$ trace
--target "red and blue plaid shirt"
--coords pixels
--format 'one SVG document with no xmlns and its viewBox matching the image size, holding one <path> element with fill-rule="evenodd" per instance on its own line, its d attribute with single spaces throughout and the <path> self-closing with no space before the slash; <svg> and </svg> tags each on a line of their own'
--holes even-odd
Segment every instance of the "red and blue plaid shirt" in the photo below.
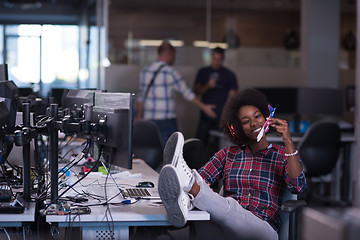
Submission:
<svg viewBox="0 0 360 240">
<path fill-rule="evenodd" d="M 287 187 L 291 193 L 295 193 L 302 192 L 306 187 L 306 179 L 303 171 L 297 178 L 289 178 L 287 169 L 288 167 L 285 155 L 285 148 L 276 144 L 272 144 L 266 149 L 260 150 L 253 155 L 247 146 L 240 147 L 238 146 L 233 146 L 225 148 L 216 153 L 199 171 L 200 175 L 209 183 L 213 183 L 217 180 L 222 178 L 224 186 L 224 197 L 231 197 L 238 201 L 241 206 L 260 218 L 266 221 L 278 232 L 281 224 L 279 210 L 282 203 L 281 197 L 284 190 Z"/>
</svg>

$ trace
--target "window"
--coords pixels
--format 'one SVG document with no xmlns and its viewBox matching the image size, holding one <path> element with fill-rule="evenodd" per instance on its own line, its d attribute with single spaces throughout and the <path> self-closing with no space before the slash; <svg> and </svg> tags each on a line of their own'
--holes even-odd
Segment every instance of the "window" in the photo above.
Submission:
<svg viewBox="0 0 360 240">
<path fill-rule="evenodd" d="M 0 35 L 0 51 L 3 57 L 2 62 L 8 64 L 9 76 L 9 80 L 13 80 L 18 87 L 32 87 L 34 91 L 38 92 L 40 96 L 47 96 L 51 92 L 51 88 L 76 88 L 80 87 L 85 88 L 92 87 L 96 87 L 96 74 L 93 69 L 89 74 L 82 75 L 83 82 L 79 85 L 79 27 L 75 25 L 57 25 L 21 24 L 19 25 L 0 25 L 1 34 Z M 93 56 L 96 51 L 96 41 L 90 41 L 88 53 L 90 57 L 86 66 L 94 66 L 93 62 L 94 58 Z M 92 39 L 96 39 L 95 33 L 90 34 Z M 82 72 L 89 72 L 86 68 Z M 93 26 L 91 32 L 96 30 Z"/>
</svg>

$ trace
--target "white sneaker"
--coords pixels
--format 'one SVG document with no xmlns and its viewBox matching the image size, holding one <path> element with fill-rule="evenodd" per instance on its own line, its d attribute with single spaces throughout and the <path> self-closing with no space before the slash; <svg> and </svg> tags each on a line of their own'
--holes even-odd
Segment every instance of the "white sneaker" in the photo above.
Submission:
<svg viewBox="0 0 360 240">
<path fill-rule="evenodd" d="M 183 153 L 184 137 L 181 132 L 176 132 L 171 135 L 166 144 L 164 150 L 164 157 L 163 155 L 164 162 L 164 166 L 169 164 L 175 167 L 179 176 L 181 188 L 186 192 L 189 192 L 195 181 L 194 177 L 191 170 L 186 163 L 183 157 Z"/>
<path fill-rule="evenodd" d="M 186 224 L 187 220 L 188 212 L 191 208 L 190 198 L 187 193 L 183 191 L 181 186 L 180 181 L 176 168 L 172 165 L 168 164 L 163 167 L 160 173 L 158 185 L 158 189 L 160 197 L 167 212 L 168 220 L 173 226 L 178 227 L 182 227 Z"/>
</svg>

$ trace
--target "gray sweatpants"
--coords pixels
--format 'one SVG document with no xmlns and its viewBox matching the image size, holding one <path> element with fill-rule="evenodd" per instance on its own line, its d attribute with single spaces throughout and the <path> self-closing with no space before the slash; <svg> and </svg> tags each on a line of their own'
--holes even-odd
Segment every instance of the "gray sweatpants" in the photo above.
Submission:
<svg viewBox="0 0 360 240">
<path fill-rule="evenodd" d="M 214 220 L 234 234 L 240 239 L 246 239 L 277 240 L 278 236 L 277 232 L 266 221 L 262 220 L 249 211 L 245 209 L 234 199 L 230 197 L 225 198 L 212 190 L 202 179 L 201 176 L 196 173 L 197 182 L 200 186 L 200 191 L 192 201 L 193 206 L 209 213 L 212 220 Z"/>
</svg>

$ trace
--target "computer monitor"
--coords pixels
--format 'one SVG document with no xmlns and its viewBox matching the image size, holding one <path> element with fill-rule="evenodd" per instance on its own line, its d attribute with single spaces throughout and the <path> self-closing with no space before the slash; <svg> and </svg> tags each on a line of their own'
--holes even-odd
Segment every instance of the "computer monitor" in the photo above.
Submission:
<svg viewBox="0 0 360 240">
<path fill-rule="evenodd" d="M 23 146 L 16 146 L 15 143 L 12 149 L 7 158 L 8 163 L 19 167 L 23 167 L 24 163 L 23 162 Z M 34 168 L 36 167 L 35 152 L 35 147 L 34 138 L 30 143 L 30 167 Z M 17 112 L 16 115 L 16 126 L 18 126 L 23 123 L 23 113 L 21 112 Z M 30 113 L 30 125 L 34 127 L 34 121 L 33 117 L 34 117 L 33 113 Z"/>
<path fill-rule="evenodd" d="M 6 103 L 7 100 L 4 98 L 0 98 L 0 126 L 6 126 L 9 124 L 10 120 L 10 112 L 8 107 Z M 0 163 L 3 163 L 5 159 L 5 157 L 3 160 L 3 154 L 6 154 L 8 151 L 8 146 L 9 145 L 5 144 L 5 136 L 7 133 L 6 128 L 1 127 L 0 130 L 0 147 L 1 151 L 0 158 Z"/>
<path fill-rule="evenodd" d="M 291 115 L 290 121 L 293 121 L 294 128 L 293 133 L 301 133 L 300 128 L 301 120 L 305 115 L 307 119 L 315 120 L 326 117 L 341 117 L 344 113 L 344 93 L 343 89 L 337 88 L 324 88 L 316 87 L 318 88 L 308 87 L 263 87 L 259 88 L 255 88 L 265 94 L 271 105 L 276 108 L 276 115 Z"/>
<path fill-rule="evenodd" d="M 7 64 L 0 64 L 0 81 L 8 80 L 8 71 Z"/>
<path fill-rule="evenodd" d="M 11 132 L 15 130 L 16 115 L 17 109 L 17 105 L 18 89 L 16 85 L 13 81 L 5 80 L 4 81 L 0 81 L 0 97 L 8 99 L 8 101 L 6 101 L 7 106 L 8 106 L 10 117 L 9 124 L 6 131 Z"/>
<path fill-rule="evenodd" d="M 34 94 L 33 89 L 29 87 L 20 87 L 19 90 L 19 96 L 22 97 L 27 97 Z"/>
<path fill-rule="evenodd" d="M 62 108 L 69 108 L 72 110 L 76 110 L 83 107 L 85 103 L 91 103 L 90 97 L 93 92 L 101 92 L 101 90 L 78 89 L 64 89 L 62 99 Z"/>
<path fill-rule="evenodd" d="M 298 104 L 298 100 L 297 96 L 298 92 L 298 88 L 292 87 L 261 87 L 259 88 L 255 88 L 264 94 L 267 98 L 272 106 L 277 108 L 276 109 L 276 114 L 296 114 L 298 110 L 297 108 Z"/>
<path fill-rule="evenodd" d="M 4 122 L 1 126 L 6 126 L 6 128 L 2 129 L 1 138 L 1 149 L 2 149 L 1 153 L 2 159 L 1 157 L 0 163 L 4 162 L 11 150 L 12 144 L 7 145 L 3 142 L 5 134 L 10 134 L 14 133 L 15 129 L 16 118 L 17 106 L 17 99 L 19 92 L 18 88 L 14 82 L 8 80 L 8 72 L 6 64 L 0 64 L 0 98 L 2 98 L 1 110 L 3 115 L 2 117 Z"/>
<path fill-rule="evenodd" d="M 93 95 L 94 99 L 94 103 L 92 111 L 92 122 L 102 127 L 100 131 L 93 133 L 93 138 L 99 149 L 102 149 L 102 160 L 109 165 L 114 165 L 125 168 L 130 169 L 132 168 L 132 140 L 133 106 L 134 94 L 130 93 L 101 93 L 97 92 Z"/>
<path fill-rule="evenodd" d="M 60 107 L 62 107 L 62 102 L 63 96 L 67 94 L 68 89 L 62 88 L 52 88 L 51 91 L 51 96 L 49 96 L 53 98 L 53 103 L 59 104 L 57 105 Z"/>
<path fill-rule="evenodd" d="M 320 117 L 325 116 L 342 116 L 344 112 L 344 93 L 343 89 L 337 88 L 327 88 L 293 87 L 270 87 L 266 88 L 256 88 L 260 91 L 264 93 L 270 102 L 276 109 L 276 114 L 292 114 L 314 116 Z"/>
</svg>

